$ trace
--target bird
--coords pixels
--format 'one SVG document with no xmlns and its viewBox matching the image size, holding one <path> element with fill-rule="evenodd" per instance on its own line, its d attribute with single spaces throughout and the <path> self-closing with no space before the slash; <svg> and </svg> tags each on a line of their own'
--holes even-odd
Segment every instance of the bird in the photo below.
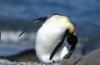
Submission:
<svg viewBox="0 0 100 65">
<path fill-rule="evenodd" d="M 37 56 L 41 62 L 45 63 L 49 63 L 58 62 L 62 61 L 65 56 L 68 58 L 69 57 L 70 57 L 73 52 L 73 51 L 75 48 L 77 41 L 77 36 L 75 35 L 75 31 L 74 26 L 71 22 L 69 18 L 69 17 L 64 16 L 56 14 L 53 15 L 49 17 L 46 18 L 48 19 L 44 18 L 46 19 L 43 24 L 39 29 L 37 32 L 36 36 L 35 47 L 36 52 Z M 64 44 L 64 41 L 67 36 L 68 43 L 71 45 L 70 49 L 67 48 L 66 44 Z"/>
<path fill-rule="evenodd" d="M 78 41 L 75 31 L 75 27 L 72 23 L 69 17 L 68 16 L 64 16 L 59 14 L 54 14 L 50 16 L 48 16 L 40 17 L 32 21 L 34 21 L 33 23 L 41 22 L 43 23 L 36 33 L 35 46 L 35 48 L 36 54 L 40 62 L 45 64 L 54 63 L 58 63 L 62 61 L 63 61 L 64 58 L 70 58 L 70 57 L 72 54 L 75 48 Z M 23 32 L 18 36 L 20 36 L 25 32 Z M 67 44 L 63 42 L 65 41 L 67 40 Z M 69 45 L 70 47 L 67 46 Z"/>
</svg>

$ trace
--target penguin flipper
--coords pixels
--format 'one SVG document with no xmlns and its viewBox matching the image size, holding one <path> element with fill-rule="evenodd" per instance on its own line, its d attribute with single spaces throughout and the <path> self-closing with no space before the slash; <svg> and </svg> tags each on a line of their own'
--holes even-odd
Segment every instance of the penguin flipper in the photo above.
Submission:
<svg viewBox="0 0 100 65">
<path fill-rule="evenodd" d="M 60 41 L 57 45 L 52 52 L 50 56 L 50 61 L 52 59 L 60 47 L 62 46 L 63 42 L 64 41 Z"/>
<path fill-rule="evenodd" d="M 63 44 L 67 34 L 68 30 L 66 30 L 61 40 L 56 46 L 52 52 L 50 56 L 50 60 L 51 60 L 58 50 Z"/>
<path fill-rule="evenodd" d="M 23 31 L 18 37 L 20 37 L 25 31 L 26 33 L 26 29 L 28 29 L 31 25 L 36 23 L 45 21 L 48 17 L 49 16 L 44 16 L 46 17 L 41 17 L 34 19 L 31 23 L 27 25 Z"/>
</svg>

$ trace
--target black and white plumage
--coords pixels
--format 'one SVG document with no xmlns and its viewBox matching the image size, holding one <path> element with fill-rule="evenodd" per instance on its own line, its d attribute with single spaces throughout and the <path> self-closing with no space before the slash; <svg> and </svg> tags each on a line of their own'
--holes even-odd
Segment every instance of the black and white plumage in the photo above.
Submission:
<svg viewBox="0 0 100 65">
<path fill-rule="evenodd" d="M 48 63 L 59 62 L 63 60 L 65 56 L 66 57 L 69 58 L 72 54 L 74 49 L 75 49 L 76 44 L 78 40 L 77 39 L 76 34 L 75 36 L 75 31 L 74 26 L 71 22 L 69 18 L 70 17 L 62 16 L 57 14 L 53 14 L 55 15 L 49 16 L 41 17 L 34 20 L 32 21 L 35 21 L 31 23 L 42 22 L 43 22 L 43 24 L 39 29 L 37 32 L 36 37 L 35 44 L 35 48 L 36 54 L 39 59 L 42 63 Z M 67 37 L 67 42 L 70 46 L 70 50 L 68 47 L 64 42 L 64 39 L 65 41 Z M 20 36 L 24 33 L 24 31 L 21 35 L 20 33 Z"/>
<path fill-rule="evenodd" d="M 54 15 L 50 17 L 46 19 L 46 20 L 43 24 L 39 29 L 37 33 L 36 38 L 35 48 L 37 56 L 40 60 L 41 62 L 46 63 L 58 62 L 62 61 L 65 56 L 70 57 L 70 56 L 75 48 L 77 42 L 77 38 L 74 33 L 74 27 L 72 23 L 70 22 L 69 18 L 64 16 L 58 15 Z M 71 48 L 69 50 L 65 44 L 63 44 L 66 37 L 67 37 L 67 39 L 70 46 L 71 44 Z"/>
</svg>

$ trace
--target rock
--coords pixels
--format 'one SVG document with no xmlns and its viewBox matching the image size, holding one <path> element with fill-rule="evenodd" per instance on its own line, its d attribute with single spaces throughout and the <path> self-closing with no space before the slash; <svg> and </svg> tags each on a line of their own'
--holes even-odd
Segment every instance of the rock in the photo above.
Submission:
<svg viewBox="0 0 100 65">
<path fill-rule="evenodd" d="M 0 56 L 0 59 L 6 59 L 10 61 L 23 62 L 30 62 L 35 63 L 33 62 L 38 62 L 38 59 L 36 55 L 35 50 L 31 49 L 29 50 L 27 50 L 15 55 L 9 56 Z"/>
<path fill-rule="evenodd" d="M 15 62 L 17 61 L 13 62 L 9 61 L 10 60 L 0 59 L 0 65 L 42 65 L 38 63 L 26 62 Z"/>
<path fill-rule="evenodd" d="M 74 65 L 81 60 L 82 56 L 76 57 L 78 56 L 72 55 L 71 58 L 68 59 L 64 59 L 63 63 L 61 64 L 64 65 Z"/>
<path fill-rule="evenodd" d="M 100 49 L 96 49 L 98 50 L 95 50 L 91 52 L 85 56 L 84 56 L 82 60 L 81 60 L 75 65 L 100 65 Z"/>
</svg>

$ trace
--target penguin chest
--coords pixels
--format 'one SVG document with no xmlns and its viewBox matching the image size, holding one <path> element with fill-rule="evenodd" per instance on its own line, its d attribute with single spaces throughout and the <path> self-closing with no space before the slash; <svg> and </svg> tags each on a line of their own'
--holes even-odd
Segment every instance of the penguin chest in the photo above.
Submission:
<svg viewBox="0 0 100 65">
<path fill-rule="evenodd" d="M 63 34 L 63 31 L 59 31 L 61 30 L 57 28 L 41 28 L 37 33 L 36 44 L 36 48 L 37 46 L 39 50 L 40 48 L 40 51 L 44 52 L 42 53 L 50 54 L 57 44 L 61 39 Z"/>
</svg>

